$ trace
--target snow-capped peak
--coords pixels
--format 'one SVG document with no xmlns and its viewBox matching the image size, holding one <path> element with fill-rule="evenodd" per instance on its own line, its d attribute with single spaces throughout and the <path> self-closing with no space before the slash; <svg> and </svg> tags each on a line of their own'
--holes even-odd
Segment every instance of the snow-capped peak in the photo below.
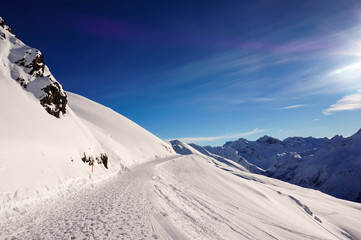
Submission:
<svg viewBox="0 0 361 240">
<path fill-rule="evenodd" d="M 1 70 L 8 73 L 14 81 L 17 81 L 22 87 L 25 90 L 32 93 L 39 101 L 39 102 L 48 113 L 58 118 L 62 115 L 66 113 L 67 97 L 61 85 L 54 77 L 44 62 L 44 58 L 41 52 L 34 48 L 28 46 L 16 38 L 9 26 L 6 25 L 4 20 L 0 17 L 0 46 L 1 52 L 0 57 L 4 66 Z"/>
<path fill-rule="evenodd" d="M 257 141 L 257 142 L 269 144 L 280 144 L 281 142 L 280 140 L 266 135 L 263 135 L 265 136 L 259 138 Z"/>
<path fill-rule="evenodd" d="M 21 205 L 24 199 L 40 199 L 42 194 L 53 192 L 52 188 L 59 190 L 68 183 L 78 183 L 83 184 L 113 176 L 121 169 L 132 165 L 175 154 L 169 145 L 133 122 L 108 108 L 72 93 L 66 94 L 60 84 L 55 79 L 44 62 L 42 52 L 26 45 L 12 34 L 2 18 L 0 24 L 0 150 L 1 154 L 0 163 L 0 182 L 5 183 L 0 185 L 0 219 L 3 215 L 3 211 L 10 210 L 16 205 Z"/>
<path fill-rule="evenodd" d="M 3 20 L 3 19 L 0 15 L 0 25 L 3 29 L 7 31 L 14 36 L 15 36 L 12 31 L 10 27 L 7 25 L 6 24 L 5 20 Z M 2 35 L 3 38 L 5 35 Z"/>
</svg>

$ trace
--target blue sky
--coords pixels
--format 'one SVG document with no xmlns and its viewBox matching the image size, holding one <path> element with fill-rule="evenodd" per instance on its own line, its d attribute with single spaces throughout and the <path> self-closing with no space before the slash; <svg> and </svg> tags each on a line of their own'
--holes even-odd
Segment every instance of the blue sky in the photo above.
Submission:
<svg viewBox="0 0 361 240">
<path fill-rule="evenodd" d="M 202 145 L 220 145 L 227 141 L 242 137 L 252 140 L 264 135 L 269 135 L 282 139 L 289 136 L 303 136 L 330 137 L 336 134 L 351 135 L 361 127 L 361 6 L 358 0 L 265 1 L 76 1 L 63 1 L 9 2 L 2 5 L 1 15 L 25 43 L 42 51 L 46 62 L 53 74 L 66 90 L 80 94 L 107 106 L 129 118 L 163 139 L 179 138 Z"/>
</svg>

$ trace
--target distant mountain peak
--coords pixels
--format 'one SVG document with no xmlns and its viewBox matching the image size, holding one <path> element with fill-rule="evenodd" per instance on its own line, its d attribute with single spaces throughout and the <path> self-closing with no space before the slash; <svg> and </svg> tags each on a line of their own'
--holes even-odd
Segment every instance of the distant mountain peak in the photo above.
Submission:
<svg viewBox="0 0 361 240">
<path fill-rule="evenodd" d="M 344 137 L 341 135 L 337 135 L 332 138 L 296 137 L 289 137 L 281 141 L 277 139 L 266 135 L 255 141 L 248 141 L 244 139 L 240 139 L 235 141 L 229 141 L 221 147 L 204 147 L 208 152 L 234 161 L 241 164 L 245 162 L 255 167 L 248 167 L 244 164 L 250 172 L 259 173 L 306 187 L 310 187 L 319 190 L 323 191 L 337 197 L 354 201 L 360 202 L 361 191 L 360 187 L 361 179 L 361 174 L 354 174 L 361 172 L 359 161 L 360 157 L 361 135 L 361 129 L 350 137 Z M 343 187 L 339 184 L 344 182 Z"/>
<path fill-rule="evenodd" d="M 265 136 L 259 138 L 257 141 L 257 142 L 271 144 L 278 144 L 282 142 L 280 140 L 267 135 L 263 135 Z"/>
<path fill-rule="evenodd" d="M 44 58 L 42 54 L 39 50 L 29 47 L 19 40 L 16 37 L 9 26 L 7 26 L 5 21 L 0 16 L 0 47 L 2 50 L 2 56 L 0 56 L 7 67 L 12 79 L 18 82 L 23 89 L 33 94 L 48 113 L 58 118 L 66 113 L 67 100 L 67 96 L 60 83 L 56 81 L 56 80 L 44 62 Z"/>
</svg>

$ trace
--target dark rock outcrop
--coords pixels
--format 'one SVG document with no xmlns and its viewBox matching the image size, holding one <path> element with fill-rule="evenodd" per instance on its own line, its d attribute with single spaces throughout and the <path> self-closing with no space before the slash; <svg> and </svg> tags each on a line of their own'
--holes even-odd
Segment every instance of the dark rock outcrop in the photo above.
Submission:
<svg viewBox="0 0 361 240">
<path fill-rule="evenodd" d="M 44 61 L 44 57 L 39 50 L 27 46 L 17 39 L 11 30 L 6 24 L 4 20 L 0 17 L 0 38 L 8 41 L 12 43 L 16 42 L 18 46 L 10 50 L 8 58 L 13 65 L 11 68 L 11 72 L 12 78 L 16 81 L 27 91 L 33 93 L 45 110 L 53 116 L 58 118 L 66 113 L 67 102 L 67 96 L 62 87 L 55 79 L 50 72 Z"/>
<path fill-rule="evenodd" d="M 87 156 L 85 155 L 87 154 L 83 153 L 84 156 L 80 159 L 85 163 L 88 163 L 90 167 L 91 166 L 95 164 L 95 163 L 99 164 L 103 164 L 106 169 L 108 169 L 108 156 L 105 154 L 101 154 L 101 155 L 94 158 L 93 156 Z"/>
<path fill-rule="evenodd" d="M 6 25 L 5 19 L 4 21 L 0 16 L 0 26 L 7 31 L 15 36 L 10 27 Z"/>
<path fill-rule="evenodd" d="M 59 118 L 61 113 L 64 114 L 66 113 L 67 98 L 66 94 L 62 91 L 61 87 L 57 82 L 53 82 L 55 83 L 49 85 L 42 89 L 46 94 L 40 101 L 41 104 L 45 109 L 48 113 L 58 118 Z"/>
</svg>

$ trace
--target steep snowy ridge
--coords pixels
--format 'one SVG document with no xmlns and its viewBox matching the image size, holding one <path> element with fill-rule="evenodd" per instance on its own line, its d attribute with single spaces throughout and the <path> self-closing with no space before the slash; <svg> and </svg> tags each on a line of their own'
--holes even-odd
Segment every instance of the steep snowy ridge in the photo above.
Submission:
<svg viewBox="0 0 361 240">
<path fill-rule="evenodd" d="M 361 233 L 358 226 L 361 220 L 360 215 L 361 208 L 359 204 L 338 199 L 314 190 L 303 188 L 264 176 L 246 172 L 221 163 L 215 163 L 210 157 L 206 158 L 199 155 L 183 155 L 182 158 L 167 162 L 157 167 L 154 179 L 155 191 L 157 198 L 157 206 L 160 210 L 161 216 L 167 224 L 167 230 L 176 228 L 179 230 L 171 232 L 176 236 L 171 239 L 361 239 Z M 224 168 L 229 168 L 225 172 Z"/>
<path fill-rule="evenodd" d="M 204 148 L 199 146 L 195 144 L 189 144 L 189 146 L 190 146 L 199 152 L 205 155 L 213 158 L 221 162 L 225 163 L 229 165 L 235 166 L 236 165 L 228 158 L 224 157 L 214 154 L 211 153 Z M 243 170 L 248 171 L 254 173 L 262 174 L 265 172 L 262 169 L 254 165 L 249 163 L 248 161 L 241 157 L 240 157 L 238 161 L 236 163 L 241 166 Z M 239 167 L 236 166 L 238 169 Z"/>
<path fill-rule="evenodd" d="M 274 161 L 278 158 L 278 154 L 290 152 L 295 152 L 301 155 L 307 155 L 312 153 L 328 139 L 325 138 L 321 139 L 311 138 L 313 137 L 305 138 L 296 137 L 292 138 L 288 138 L 282 141 L 269 136 L 264 136 L 255 141 L 249 141 L 245 139 L 240 139 L 236 141 L 232 142 L 228 142 L 222 147 L 233 149 L 237 151 L 238 155 L 244 158 L 249 162 L 263 169 L 266 169 L 272 165 Z"/>
<path fill-rule="evenodd" d="M 229 169 L 234 168 L 238 169 L 242 171 L 249 172 L 248 169 L 240 164 L 234 162 L 230 160 L 210 153 L 206 150 L 194 144 L 188 144 L 182 141 L 178 140 L 171 140 L 170 143 L 175 151 L 177 153 L 181 155 L 187 155 L 198 156 L 202 158 L 211 159 L 211 160 L 216 166 L 221 168 L 222 169 L 228 171 L 232 171 Z M 223 166 L 229 166 L 231 168 L 227 167 L 226 168 Z"/>
<path fill-rule="evenodd" d="M 313 154 L 297 159 L 294 158 L 287 162 L 281 162 L 279 158 L 269 169 L 269 175 L 301 186 L 314 188 L 337 197 L 354 201 L 361 202 L 361 136 L 360 131 L 350 137 L 345 138 L 341 136 L 336 136 L 328 141 Z"/>
<path fill-rule="evenodd" d="M 316 189 L 340 198 L 360 202 L 361 198 L 361 151 L 359 147 L 361 144 L 361 130 L 352 136 L 347 138 L 340 136 L 336 136 L 332 139 L 307 137 L 308 138 L 296 137 L 290 137 L 282 141 L 268 136 L 264 136 L 255 141 L 249 141 L 242 138 L 236 141 L 226 143 L 220 147 L 205 146 L 204 149 L 213 154 L 230 159 L 244 166 L 249 170 L 254 173 L 262 174 L 293 183 L 302 186 Z M 255 167 L 252 168 L 248 167 L 244 163 L 245 161 Z M 203 147 L 197 146 L 198 150 Z"/>
<path fill-rule="evenodd" d="M 39 99 L 40 103 L 49 114 L 59 118 L 61 114 L 65 114 L 67 101 L 66 95 L 61 86 L 55 79 L 49 70 L 49 68 L 45 65 L 42 53 L 38 50 L 30 47 L 26 45 L 18 39 L 16 37 L 12 32 L 10 28 L 6 25 L 4 20 L 0 16 L 0 18 L 1 54 L 3 64 L 10 70 L 11 77 L 15 80 L 27 91 L 33 93 L 36 98 Z"/>
<path fill-rule="evenodd" d="M 108 155 L 118 158 L 123 166 L 128 167 L 134 164 L 138 164 L 147 161 L 172 155 L 176 154 L 175 153 L 171 146 L 135 123 L 121 115 L 106 107 L 76 94 L 68 92 L 69 104 L 71 108 L 83 121 L 88 128 L 96 138 Z"/>
<path fill-rule="evenodd" d="M 89 118 L 85 121 L 67 105 L 68 100 L 61 86 L 51 74 L 48 68 L 44 63 L 40 51 L 27 46 L 16 37 L 2 19 L 0 19 L 0 148 L 1 155 L 0 160 L 0 188 L 0 212 L 12 209 L 25 203 L 25 201 L 30 201 L 63 191 L 75 184 L 84 185 L 112 176 L 120 170 L 130 165 L 175 154 L 169 145 L 142 128 L 116 113 L 84 98 L 72 96 L 71 103 L 78 112 L 86 114 Z M 80 112 L 78 106 L 86 103 L 86 109 Z M 98 116 L 97 122 L 90 116 Z M 94 161 L 94 173 L 91 165 Z"/>
<path fill-rule="evenodd" d="M 187 144 L 186 143 L 179 140 L 174 140 L 170 141 L 170 145 L 171 144 L 173 149 L 179 154 L 183 155 L 194 154 L 200 154 L 200 152 L 191 146 Z M 205 151 L 201 153 L 205 154 L 207 152 Z"/>
</svg>

